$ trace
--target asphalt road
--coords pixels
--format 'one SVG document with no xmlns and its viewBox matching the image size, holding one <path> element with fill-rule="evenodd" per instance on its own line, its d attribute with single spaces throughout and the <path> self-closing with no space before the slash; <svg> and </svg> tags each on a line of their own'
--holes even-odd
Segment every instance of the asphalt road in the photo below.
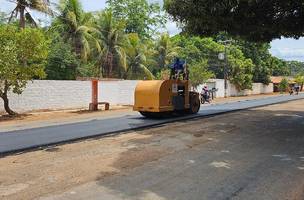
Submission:
<svg viewBox="0 0 304 200">
<path fill-rule="evenodd" d="M 304 98 L 303 94 L 296 96 L 288 96 L 270 97 L 254 100 L 250 100 L 230 103 L 206 106 L 203 106 L 197 115 L 186 116 L 167 119 L 154 120 L 145 118 L 138 114 L 124 116 L 116 118 L 97 120 L 79 123 L 54 126 L 7 132 L 0 131 L 0 155 L 4 155 L 8 153 L 17 152 L 33 148 L 50 145 L 82 139 L 118 132 L 143 128 L 175 121 L 188 119 L 223 113 L 256 107 L 279 103 Z"/>
</svg>

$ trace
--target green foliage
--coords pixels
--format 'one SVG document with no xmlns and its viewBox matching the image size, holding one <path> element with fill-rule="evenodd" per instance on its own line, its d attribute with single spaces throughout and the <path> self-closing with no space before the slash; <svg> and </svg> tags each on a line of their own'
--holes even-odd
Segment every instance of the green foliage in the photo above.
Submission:
<svg viewBox="0 0 304 200">
<path fill-rule="evenodd" d="M 101 47 L 102 47 L 99 53 L 99 63 L 101 63 L 102 69 L 102 74 L 107 77 L 122 77 L 127 69 L 126 62 L 126 58 L 125 47 L 127 42 L 127 38 L 123 31 L 125 26 L 125 24 L 121 21 L 117 21 L 113 16 L 112 11 L 105 11 L 98 14 L 96 28 L 98 32 L 97 38 L 99 42 Z M 114 76 L 113 74 L 114 71 Z"/>
<path fill-rule="evenodd" d="M 230 82 L 234 84 L 238 90 L 252 89 L 252 78 L 253 66 L 254 66 L 251 60 L 252 59 L 246 59 L 243 54 L 242 51 L 235 46 L 233 46 L 233 45 L 229 47 L 228 62 L 229 63 L 228 76 Z"/>
<path fill-rule="evenodd" d="M 216 78 L 224 78 L 224 70 L 225 62 L 218 59 L 218 54 L 224 52 L 225 46 L 218 41 L 230 39 L 231 35 L 226 32 L 217 33 L 215 37 L 207 37 L 191 36 L 184 34 L 177 35 L 173 37 L 166 33 L 158 34 L 157 30 L 165 24 L 167 17 L 161 10 L 159 4 L 151 3 L 146 0 L 106 0 L 107 7 L 104 11 L 89 13 L 83 11 L 80 0 L 60 0 L 58 6 L 58 16 L 54 18 L 51 25 L 47 30 L 48 36 L 52 42 L 47 60 L 46 69 L 48 79 L 74 79 L 78 77 L 94 77 L 140 79 L 164 78 L 167 72 L 167 68 L 173 61 L 174 57 L 179 57 L 187 62 L 188 66 L 196 71 L 202 66 L 200 77 L 206 77 L 207 72 L 212 72 Z M 240 90 L 250 88 L 253 81 L 268 84 L 270 75 L 286 75 L 295 74 L 304 69 L 302 63 L 296 62 L 286 62 L 272 56 L 269 52 L 270 45 L 266 43 L 254 43 L 235 38 L 227 48 L 228 56 L 228 77 Z M 17 0 L 17 6 L 31 7 L 36 10 L 51 14 L 48 0 L 33 1 L 29 0 Z M 175 4 L 175 0 L 166 2 L 167 7 Z M 191 16 L 197 10 L 183 13 Z M 212 6 L 214 2 L 208 1 L 208 5 Z M 201 20 L 195 24 L 200 27 Z M 196 8 L 202 6 L 200 1 Z M 202 13 L 198 16 L 205 15 L 209 13 Z M 20 7 L 15 12 L 20 13 Z M 19 4 L 24 1 L 24 5 Z M 181 1 L 181 6 L 185 5 Z M 186 8 L 181 7 L 176 10 Z M 186 20 L 182 24 L 187 24 Z M 193 5 L 188 2 L 190 7 Z"/>
<path fill-rule="evenodd" d="M 284 92 L 286 92 L 289 86 L 289 83 L 287 79 L 285 78 L 283 78 L 279 84 L 279 89 L 281 93 Z"/>
<path fill-rule="evenodd" d="M 100 47 L 98 42 L 94 36 L 95 30 L 93 27 L 94 19 L 92 13 L 86 13 L 83 11 L 81 3 L 77 0 L 62 0 L 59 7 L 60 15 L 56 19 L 52 25 L 51 30 L 60 33 L 64 40 L 64 41 L 69 43 L 73 46 L 73 51 L 81 61 L 85 63 L 87 61 L 93 47 L 99 50 Z"/>
<path fill-rule="evenodd" d="M 178 52 L 180 48 L 172 42 L 170 37 L 169 34 L 165 33 L 163 35 L 162 33 L 156 41 L 155 48 L 155 55 L 156 65 L 152 67 L 152 70 L 154 74 L 164 69 L 168 66 L 178 54 Z"/>
<path fill-rule="evenodd" d="M 183 48 L 180 49 L 180 54 L 183 56 L 189 57 L 188 62 L 195 61 L 195 59 L 201 60 L 199 59 L 203 58 L 206 58 L 212 56 L 214 52 L 215 54 L 218 52 L 223 51 L 223 46 L 215 42 L 212 38 L 194 37 L 179 35 L 175 35 L 172 39 L 175 44 Z"/>
<path fill-rule="evenodd" d="M 34 78 L 41 78 L 45 77 L 44 68 L 45 61 L 47 57 L 48 53 L 48 42 L 45 37 L 42 31 L 28 28 L 20 31 L 14 27 L 3 25 L 0 28 L 0 50 L 0 96 L 4 101 L 6 111 L 10 114 L 15 114 L 8 108 L 7 92 L 12 90 L 12 92 L 17 94 L 21 94 L 26 85 L 28 81 Z"/>
<path fill-rule="evenodd" d="M 137 33 L 141 39 L 150 38 L 154 35 L 159 28 L 163 28 L 165 23 L 166 23 L 166 19 L 165 15 L 161 11 L 160 5 L 157 3 L 151 3 L 149 4 L 147 0 L 107 0 L 108 9 L 113 11 L 113 16 L 118 19 L 125 21 L 126 25 L 125 30 L 126 33 Z"/>
<path fill-rule="evenodd" d="M 303 84 L 304 82 L 304 74 L 302 73 L 295 76 L 295 82 L 299 84 Z"/>
<path fill-rule="evenodd" d="M 270 44 L 268 43 L 255 43 L 241 40 L 237 40 L 237 44 L 240 48 L 244 54 L 245 58 L 250 58 L 253 62 L 254 66 L 253 71 L 253 80 L 254 82 L 258 82 L 266 84 L 270 84 L 270 76 L 287 76 L 291 75 L 291 66 L 289 66 L 287 62 L 281 59 L 275 57 L 271 55 L 269 51 L 270 49 Z"/>
<path fill-rule="evenodd" d="M 303 90 L 304 80 L 304 73 L 300 73 L 296 75 L 295 77 L 295 81 L 301 88 L 301 92 Z"/>
<path fill-rule="evenodd" d="M 128 35 L 129 44 L 126 48 L 127 56 L 127 68 L 125 78 L 130 79 L 153 79 L 154 77 L 153 75 L 147 67 L 146 65 L 147 63 L 147 57 L 146 57 L 148 49 L 147 48 L 140 39 L 138 35 L 133 33 Z"/>
<path fill-rule="evenodd" d="M 211 38 L 192 37 L 186 36 L 177 35 L 172 39 L 175 45 L 182 47 L 184 47 L 179 49 L 178 55 L 183 58 L 187 58 L 187 62 L 190 66 L 193 62 L 195 66 L 199 65 L 196 63 L 201 63 L 201 60 L 208 60 L 207 66 L 209 71 L 213 72 L 217 78 L 224 78 L 224 68 L 225 64 L 223 61 L 219 61 L 218 56 L 219 52 L 224 52 L 224 46 L 218 43 Z M 252 61 L 244 56 L 240 48 L 235 45 L 233 45 L 228 48 L 228 76 L 230 81 L 234 83 L 239 90 L 247 89 L 251 89 L 252 85 L 252 79 L 253 65 Z M 191 72 L 191 66 L 190 68 L 190 74 Z"/>
<path fill-rule="evenodd" d="M 93 61 L 85 63 L 82 63 L 82 64 L 78 66 L 77 71 L 78 76 L 83 77 L 96 78 L 100 78 L 102 76 L 98 64 Z"/>
<path fill-rule="evenodd" d="M 270 62 L 271 62 L 272 75 L 275 76 L 289 76 L 290 74 L 290 70 L 287 65 L 287 64 L 284 60 L 274 57 L 272 57 Z"/>
<path fill-rule="evenodd" d="M 48 54 L 48 42 L 45 37 L 42 31 L 35 29 L 25 29 L 19 32 L 16 28 L 8 26 L 0 26 L 1 49 L 5 50 L 1 52 L 1 65 L 0 63 L 1 71 L 1 80 L 7 80 L 9 85 L 13 90 L 14 93 L 20 94 L 28 81 L 35 77 L 43 78 L 45 76 L 44 69 L 45 60 Z M 6 56 L 11 55 L 8 57 Z"/>
<path fill-rule="evenodd" d="M 165 0 L 165 8 L 172 17 L 177 21 L 184 25 L 183 29 L 187 32 L 206 36 L 215 35 L 222 31 L 227 32 L 232 35 L 237 36 L 241 36 L 247 40 L 260 42 L 262 41 L 269 42 L 276 38 L 287 37 L 293 37 L 297 38 L 303 36 L 304 28 L 303 13 L 304 6 L 302 1 L 286 0 L 259 1 L 245 0 L 241 1 L 221 0 L 179 1 L 181 0 Z"/>
<path fill-rule="evenodd" d="M 286 61 L 287 68 L 289 69 L 291 75 L 294 76 L 298 74 L 304 74 L 304 64 L 303 62 L 295 61 Z"/>
<path fill-rule="evenodd" d="M 203 59 L 201 60 L 196 62 L 192 64 L 189 68 L 190 73 L 189 76 L 191 83 L 194 88 L 197 88 L 199 85 L 204 83 L 209 79 L 215 76 L 214 75 L 214 74 L 208 70 L 208 64 L 207 60 L 203 60 Z"/>
<path fill-rule="evenodd" d="M 270 49 L 270 44 L 266 43 L 256 43 L 240 40 L 236 40 L 237 45 L 238 45 L 244 54 L 245 57 L 251 59 L 254 65 L 253 72 L 253 81 L 261 83 L 268 84 L 270 83 L 270 77 L 275 70 L 271 69 L 273 68 L 272 63 L 272 56 L 269 51 Z"/>
<path fill-rule="evenodd" d="M 75 69 L 77 69 L 80 64 L 75 53 L 74 54 L 72 48 L 69 43 L 65 43 L 60 37 L 58 40 L 54 39 L 50 47 L 50 50 L 45 71 L 47 75 L 47 79 L 54 80 L 75 80 L 76 76 L 76 72 Z"/>
<path fill-rule="evenodd" d="M 173 43 L 177 46 L 181 47 L 183 47 L 178 49 L 178 55 L 183 58 L 187 60 L 187 63 L 199 62 L 203 59 L 209 60 L 208 61 L 208 66 L 209 70 L 213 71 L 219 77 L 223 77 L 222 72 L 222 65 L 218 59 L 218 53 L 223 52 L 224 50 L 224 46 L 216 42 L 211 38 L 193 37 L 187 36 L 177 35 L 172 38 Z"/>
</svg>

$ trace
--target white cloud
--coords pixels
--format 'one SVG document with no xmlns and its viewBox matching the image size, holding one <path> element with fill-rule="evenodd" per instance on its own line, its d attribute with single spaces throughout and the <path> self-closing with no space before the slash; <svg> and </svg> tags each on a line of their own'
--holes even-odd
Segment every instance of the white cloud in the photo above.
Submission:
<svg viewBox="0 0 304 200">
<path fill-rule="evenodd" d="M 270 51 L 274 56 L 287 60 L 291 60 L 304 61 L 304 38 L 301 38 L 297 40 L 296 39 L 288 38 L 283 38 L 279 40 L 274 40 L 271 44 L 272 47 Z"/>
<path fill-rule="evenodd" d="M 271 49 L 271 54 L 275 56 L 286 60 L 293 60 L 304 61 L 304 48 L 298 48 L 287 47 L 283 48 L 275 48 Z"/>
</svg>

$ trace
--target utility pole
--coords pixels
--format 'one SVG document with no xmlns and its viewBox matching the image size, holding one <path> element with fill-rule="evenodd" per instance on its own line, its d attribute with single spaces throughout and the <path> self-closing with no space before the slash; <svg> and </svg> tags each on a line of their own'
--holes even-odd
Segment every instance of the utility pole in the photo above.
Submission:
<svg viewBox="0 0 304 200">
<path fill-rule="evenodd" d="M 225 89 L 224 94 L 224 98 L 227 98 L 228 82 L 227 84 L 228 75 L 227 73 L 228 69 L 227 71 L 228 65 L 227 52 L 226 43 L 225 45 L 225 60 L 224 75 L 224 91 Z"/>
<path fill-rule="evenodd" d="M 227 79 L 228 81 L 228 63 L 227 48 L 227 44 L 228 44 L 233 40 L 227 40 L 223 41 L 220 41 L 218 42 L 224 44 L 225 49 L 224 53 L 224 57 L 221 53 L 219 56 L 220 61 L 221 60 L 225 60 L 224 69 L 224 97 L 227 98 L 228 83 Z"/>
</svg>

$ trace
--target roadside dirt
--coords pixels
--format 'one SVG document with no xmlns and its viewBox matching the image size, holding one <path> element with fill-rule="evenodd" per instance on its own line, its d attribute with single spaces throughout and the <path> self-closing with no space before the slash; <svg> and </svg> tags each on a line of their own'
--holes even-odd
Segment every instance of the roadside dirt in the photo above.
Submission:
<svg viewBox="0 0 304 200">
<path fill-rule="evenodd" d="M 222 115 L 208 118 L 182 122 L 173 123 L 160 127 L 124 134 L 53 147 L 47 149 L 15 155 L 0 158 L 0 199 L 33 199 L 50 194 L 62 192 L 79 185 L 92 181 L 115 175 L 127 175 L 130 170 L 145 164 L 187 149 L 196 148 L 207 143 L 216 142 L 221 137 L 226 134 L 242 134 L 242 128 L 247 127 L 265 126 L 265 124 L 271 120 L 277 124 L 284 118 L 291 122 L 294 117 L 303 117 L 298 112 L 304 113 L 304 100 L 292 102 L 239 112 Z"/>
</svg>

